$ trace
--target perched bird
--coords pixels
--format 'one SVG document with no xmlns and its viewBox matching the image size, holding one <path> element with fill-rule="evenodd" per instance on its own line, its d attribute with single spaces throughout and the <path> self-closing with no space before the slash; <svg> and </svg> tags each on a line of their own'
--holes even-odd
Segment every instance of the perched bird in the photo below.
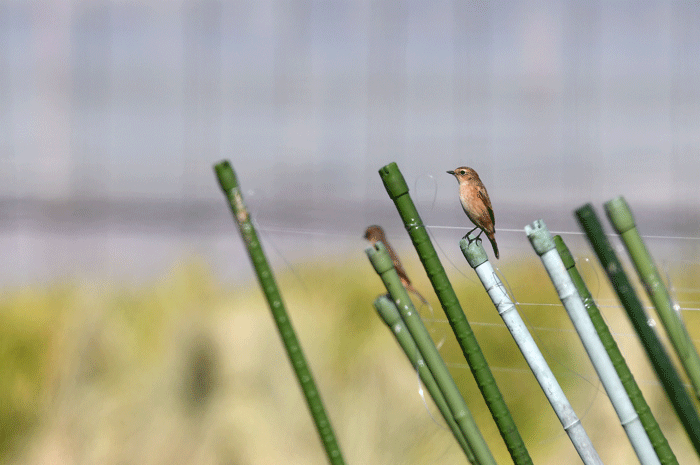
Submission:
<svg viewBox="0 0 700 465">
<path fill-rule="evenodd" d="M 495 238 L 495 220 L 491 202 L 488 195 L 487 191 L 475 170 L 468 167 L 460 167 L 446 173 L 456 176 L 459 184 L 460 201 L 464 211 L 471 221 L 476 227 L 468 232 L 464 237 L 468 237 L 470 233 L 477 229 L 481 230 L 477 238 L 484 232 L 491 243 L 494 251 L 495 257 L 499 259 L 499 253 Z"/>
<path fill-rule="evenodd" d="M 388 241 L 382 228 L 377 225 L 372 225 L 367 228 L 364 235 L 364 238 L 370 241 L 374 245 L 377 241 L 381 241 L 384 244 L 398 274 L 402 283 L 407 290 L 414 293 L 424 304 L 428 305 L 426 299 L 414 288 L 401 264 L 400 260 L 388 242 Z"/>
</svg>

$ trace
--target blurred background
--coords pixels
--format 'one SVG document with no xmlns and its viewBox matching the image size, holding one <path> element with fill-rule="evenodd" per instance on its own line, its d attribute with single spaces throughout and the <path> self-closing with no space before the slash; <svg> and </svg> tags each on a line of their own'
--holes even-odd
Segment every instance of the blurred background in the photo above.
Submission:
<svg viewBox="0 0 700 465">
<path fill-rule="evenodd" d="M 0 249 L 3 253 L 0 346 L 5 375 L 0 388 L 0 453 L 6 463 L 324 463 L 325 458 L 211 166 L 227 157 L 235 169 L 349 463 L 427 463 L 460 460 L 460 450 L 420 396 L 416 375 L 370 307 L 382 288 L 364 254 L 363 229 L 374 222 L 383 225 L 414 281 L 436 310 L 422 309 L 500 464 L 510 460 L 451 335 L 447 323 L 376 170 L 395 160 L 403 173 L 524 438 L 536 463 L 567 463 L 578 459 L 530 372 L 458 249 L 458 240 L 471 228 L 458 203 L 457 182 L 444 172 L 466 164 L 479 172 L 494 205 L 501 260 L 495 262 L 604 459 L 635 459 L 600 385 L 522 229 L 540 217 L 569 243 L 678 459 L 697 460 L 575 221 L 572 211 L 590 201 L 602 216 L 602 202 L 624 194 L 697 344 L 700 337 L 700 182 L 700 3 L 680 1 L 397 2 L 345 1 L 6 1 L 0 2 Z"/>
</svg>

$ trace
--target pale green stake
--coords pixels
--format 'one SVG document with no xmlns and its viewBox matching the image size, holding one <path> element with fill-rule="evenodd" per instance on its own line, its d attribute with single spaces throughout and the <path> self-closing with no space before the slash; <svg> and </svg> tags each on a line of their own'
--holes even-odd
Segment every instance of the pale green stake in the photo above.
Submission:
<svg viewBox="0 0 700 465">
<path fill-rule="evenodd" d="M 591 204 L 586 204 L 575 211 L 575 215 L 579 224 L 586 234 L 590 244 L 598 257 L 602 268 L 606 273 L 642 343 L 659 381 L 663 386 L 667 396 L 683 426 L 696 452 L 700 458 L 700 419 L 690 397 L 686 391 L 670 359 L 652 327 L 648 325 L 649 320 L 615 252 L 606 235 L 595 211 Z"/>
<path fill-rule="evenodd" d="M 266 297 L 275 322 L 290 361 L 325 449 L 329 462 L 333 465 L 344 465 L 344 461 L 334 433 L 313 378 L 290 320 L 285 308 L 277 285 L 244 202 L 236 176 L 229 162 L 225 160 L 214 166 L 221 187 L 229 202 L 230 207 L 253 265 L 261 287 Z"/>
<path fill-rule="evenodd" d="M 674 311 L 672 299 L 660 276 L 657 268 L 637 229 L 632 213 L 624 198 L 620 196 L 605 203 L 605 209 L 608 217 L 615 229 L 622 239 L 648 296 L 653 303 L 672 344 L 693 387 L 696 398 L 700 399 L 700 358 L 686 329 L 678 314 Z"/>
<path fill-rule="evenodd" d="M 390 329 L 412 365 L 417 371 L 419 376 L 455 437 L 470 463 L 475 463 L 475 457 L 464 436 L 454 419 L 447 403 L 437 383 L 420 355 L 420 353 L 396 306 L 386 295 L 381 295 L 374 302 L 374 306 L 381 318 Z"/>
<path fill-rule="evenodd" d="M 397 273 L 392 260 L 382 242 L 377 242 L 374 247 L 367 248 L 366 252 L 372 264 L 382 280 L 397 308 L 419 351 L 444 396 L 453 417 L 467 441 L 479 465 L 495 465 L 496 463 L 463 398 L 429 333 L 423 324 Z"/>
<path fill-rule="evenodd" d="M 585 465 L 602 465 L 602 462 L 583 426 L 564 393 L 506 291 L 503 284 L 488 260 L 480 239 L 474 241 L 471 237 L 460 240 L 460 247 L 469 264 L 473 268 L 527 362 L 580 457 Z"/>
<path fill-rule="evenodd" d="M 538 220 L 533 223 L 525 226 L 525 231 L 535 251 L 540 257 L 561 301 L 569 316 L 611 402 L 641 464 L 646 465 L 660 465 L 660 461 L 637 413 L 597 333 L 581 299 L 557 251 L 551 234 L 542 220 Z"/>
<path fill-rule="evenodd" d="M 649 437 L 662 465 L 679 465 L 677 460 L 647 403 L 607 326 L 592 296 L 577 269 L 572 255 L 561 237 L 557 235 L 554 239 L 555 246 L 580 296 L 598 334 L 618 374 Z"/>
</svg>

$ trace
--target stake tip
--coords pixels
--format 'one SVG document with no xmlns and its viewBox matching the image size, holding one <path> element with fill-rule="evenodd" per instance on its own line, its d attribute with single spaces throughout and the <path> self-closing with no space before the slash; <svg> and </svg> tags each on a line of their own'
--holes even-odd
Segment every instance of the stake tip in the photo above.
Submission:
<svg viewBox="0 0 700 465">
<path fill-rule="evenodd" d="M 564 242 L 560 235 L 555 235 L 553 238 L 555 246 L 567 270 L 575 266 L 575 261 L 570 251 Z"/>
<path fill-rule="evenodd" d="M 620 196 L 605 203 L 604 206 L 608 218 L 618 234 L 622 234 L 636 227 L 634 218 L 631 210 L 624 197 Z"/>
<path fill-rule="evenodd" d="M 529 225 L 524 226 L 526 234 L 537 254 L 541 256 L 548 251 L 555 248 L 555 245 L 552 236 L 543 220 L 539 219 Z"/>
<path fill-rule="evenodd" d="M 480 238 L 471 241 L 466 237 L 461 239 L 459 245 L 465 257 L 472 268 L 475 268 L 489 260 L 484 249 Z"/>
<path fill-rule="evenodd" d="M 215 171 L 221 187 L 224 192 L 227 192 L 238 186 L 238 183 L 235 174 L 231 165 L 228 160 L 223 160 L 213 166 Z"/>
<path fill-rule="evenodd" d="M 575 214 L 578 218 L 582 218 L 587 217 L 591 215 L 595 215 L 595 210 L 592 204 L 590 203 L 586 203 L 580 207 L 575 210 Z"/>
<path fill-rule="evenodd" d="M 390 198 L 395 199 L 403 195 L 408 193 L 409 189 L 403 176 L 396 163 L 392 162 L 379 169 L 379 174 L 390 197 Z"/>
</svg>

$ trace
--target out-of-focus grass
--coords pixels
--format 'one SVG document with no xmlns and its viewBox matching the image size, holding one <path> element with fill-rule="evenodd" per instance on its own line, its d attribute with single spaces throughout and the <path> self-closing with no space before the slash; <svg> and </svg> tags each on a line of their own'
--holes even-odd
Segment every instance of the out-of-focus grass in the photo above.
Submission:
<svg viewBox="0 0 700 465">
<path fill-rule="evenodd" d="M 26 433 L 32 431 L 39 419 L 39 406 L 42 389 L 46 384 L 49 359 L 50 342 L 56 323 L 60 320 L 62 311 L 71 300 L 72 290 L 70 286 L 60 285 L 49 289 L 35 290 L 28 288 L 18 288 L 4 295 L 0 303 L 0 364 L 3 374 L 0 378 L 0 451 L 5 455 L 10 451 L 17 448 Z"/>
<path fill-rule="evenodd" d="M 254 281 L 234 286 L 219 283 L 204 264 L 195 259 L 176 265 L 160 279 L 140 285 L 83 280 L 4 290 L 0 303 L 0 359 L 4 371 L 0 383 L 0 451 L 5 463 L 276 464 L 326 463 L 325 457 L 263 298 Z M 462 454 L 449 433 L 430 418 L 436 412 L 429 400 L 427 410 L 419 394 L 417 379 L 391 335 L 372 310 L 371 302 L 383 290 L 369 263 L 359 259 L 333 265 L 298 265 L 295 270 L 278 272 L 280 288 L 349 464 L 465 463 Z M 603 458 L 620 464 L 635 460 L 621 428 L 551 287 L 538 262 L 532 260 L 502 265 L 522 312 Z M 513 341 L 474 275 L 465 265 L 464 277 L 451 269 L 458 296 L 535 463 L 577 463 L 577 457 Z M 499 463 L 511 462 L 439 306 L 420 271 L 408 269 L 435 308 L 430 328 L 436 339 L 445 341 L 441 349 Z M 613 307 L 605 314 L 613 329 L 623 333 L 623 346 L 633 355 L 628 359 L 648 399 L 682 464 L 691 458 L 689 446 L 643 357 L 619 308 Z M 698 334 L 697 322 L 691 322 L 690 334 Z"/>
</svg>

